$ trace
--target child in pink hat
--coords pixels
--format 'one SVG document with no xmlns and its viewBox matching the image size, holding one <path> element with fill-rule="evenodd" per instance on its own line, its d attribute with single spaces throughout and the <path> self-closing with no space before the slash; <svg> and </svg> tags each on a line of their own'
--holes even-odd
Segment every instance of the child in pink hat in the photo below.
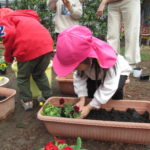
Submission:
<svg viewBox="0 0 150 150">
<path fill-rule="evenodd" d="M 91 32 L 87 27 L 83 26 L 76 25 L 69 28 L 63 31 L 58 37 L 56 52 L 53 62 L 53 66 L 55 73 L 59 76 L 65 76 L 74 71 L 73 79 L 74 78 L 73 84 L 75 92 L 79 98 L 79 102 L 76 105 L 80 107 L 81 114 L 81 118 L 85 117 L 91 110 L 96 108 L 99 109 L 101 105 L 107 103 L 111 99 L 123 99 L 123 88 L 126 80 L 131 72 L 131 68 L 126 60 L 122 56 L 118 55 L 115 51 L 110 45 L 103 41 L 94 37 Z M 92 98 L 89 104 L 85 105 L 86 97 Z"/>
</svg>

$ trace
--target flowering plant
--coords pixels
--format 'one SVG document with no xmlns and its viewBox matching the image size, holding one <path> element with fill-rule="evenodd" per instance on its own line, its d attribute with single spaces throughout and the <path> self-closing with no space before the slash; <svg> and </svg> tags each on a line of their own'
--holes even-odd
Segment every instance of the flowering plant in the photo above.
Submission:
<svg viewBox="0 0 150 150">
<path fill-rule="evenodd" d="M 42 115 L 50 116 L 54 116 L 59 117 L 61 116 L 61 108 L 56 107 L 49 103 L 46 103 L 43 107 Z"/>
<path fill-rule="evenodd" d="M 62 97 L 59 101 L 60 105 L 63 105 L 62 110 L 62 116 L 70 118 L 76 118 L 80 116 L 81 112 L 79 111 L 79 107 L 74 105 L 73 103 L 65 104 L 64 105 L 65 101 Z"/>
<path fill-rule="evenodd" d="M 7 65 L 6 61 L 2 58 L 0 58 L 0 70 L 4 71 L 7 67 Z"/>
<path fill-rule="evenodd" d="M 81 138 L 79 136 L 77 139 L 76 145 L 73 145 L 69 146 L 66 142 L 65 140 L 61 140 L 55 137 L 54 136 L 54 140 L 47 143 L 44 148 L 40 149 L 41 150 L 85 150 L 87 149 L 83 149 L 81 148 L 82 144 Z"/>
<path fill-rule="evenodd" d="M 46 103 L 43 107 L 42 115 L 50 116 L 63 117 L 72 118 L 76 118 L 80 116 L 81 112 L 79 111 L 79 107 L 74 105 L 73 103 L 65 104 L 65 101 L 62 97 L 59 101 L 59 103 L 61 107 L 56 107 L 49 103 Z"/>
</svg>

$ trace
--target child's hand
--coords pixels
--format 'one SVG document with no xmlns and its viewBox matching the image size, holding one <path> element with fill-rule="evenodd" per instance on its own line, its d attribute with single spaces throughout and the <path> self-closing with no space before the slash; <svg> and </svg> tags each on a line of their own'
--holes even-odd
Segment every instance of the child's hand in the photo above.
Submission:
<svg viewBox="0 0 150 150">
<path fill-rule="evenodd" d="M 94 109 L 94 107 L 92 107 L 92 106 L 88 104 L 88 105 L 82 107 L 81 114 L 78 118 L 85 118 L 89 113 L 92 109 Z"/>
<path fill-rule="evenodd" d="M 77 105 L 80 109 L 78 110 L 81 111 L 85 104 L 85 97 L 81 97 L 78 103 L 76 103 L 76 107 Z"/>
<path fill-rule="evenodd" d="M 101 17 L 103 14 L 104 9 L 106 4 L 104 3 L 100 3 L 99 7 L 96 14 L 97 18 Z"/>
<path fill-rule="evenodd" d="M 69 1 L 67 0 L 62 0 L 64 4 L 70 12 L 71 9 L 71 5 Z"/>
</svg>

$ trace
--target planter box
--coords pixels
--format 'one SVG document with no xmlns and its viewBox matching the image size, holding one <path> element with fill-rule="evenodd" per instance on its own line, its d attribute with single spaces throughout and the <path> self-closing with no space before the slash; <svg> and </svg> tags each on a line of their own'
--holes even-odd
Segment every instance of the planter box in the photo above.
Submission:
<svg viewBox="0 0 150 150">
<path fill-rule="evenodd" d="M 0 88 L 2 86 L 3 87 L 7 87 L 9 82 L 9 78 L 4 76 L 1 76 L 5 78 L 4 79 L 0 81 Z"/>
<path fill-rule="evenodd" d="M 60 90 L 62 94 L 70 95 L 74 95 L 75 93 L 74 94 L 73 80 L 73 73 L 69 74 L 68 76 L 64 77 L 62 77 L 56 76 L 56 80 L 59 84 Z"/>
<path fill-rule="evenodd" d="M 14 97 L 16 93 L 16 90 L 8 88 L 0 87 L 0 96 L 4 96 L 6 97 L 5 99 L 0 101 L 0 120 L 1 120 L 5 119 L 8 115 L 14 111 L 15 107 L 15 99 Z"/>
<path fill-rule="evenodd" d="M 150 124 L 148 123 L 133 123 L 129 122 L 107 121 L 91 120 L 85 119 L 76 119 L 59 117 L 55 117 L 45 116 L 41 115 L 42 107 L 37 114 L 38 119 L 43 121 L 49 133 L 54 135 L 56 136 L 77 137 L 87 138 L 101 140 L 119 142 L 129 143 L 140 144 L 146 144 L 150 143 Z M 107 110 L 111 110 L 113 108 L 120 111 L 126 111 L 127 108 L 134 108 L 137 112 L 142 113 L 146 112 L 147 110 L 150 114 L 150 101 L 145 101 L 127 100 L 123 100 L 117 101 L 111 100 L 106 104 L 102 105 L 101 107 Z M 51 97 L 45 102 L 47 103 L 49 102 L 56 106 L 59 106 L 59 101 L 60 97 Z M 65 101 L 65 103 L 71 103 L 73 102 L 75 103 L 79 100 L 75 98 L 64 97 Z"/>
</svg>

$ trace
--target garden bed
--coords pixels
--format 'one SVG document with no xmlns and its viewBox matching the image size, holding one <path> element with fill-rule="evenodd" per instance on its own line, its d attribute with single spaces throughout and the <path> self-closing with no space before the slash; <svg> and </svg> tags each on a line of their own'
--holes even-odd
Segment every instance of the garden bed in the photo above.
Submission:
<svg viewBox="0 0 150 150">
<path fill-rule="evenodd" d="M 146 123 L 150 123 L 150 121 L 149 116 L 150 116 L 148 112 L 146 111 L 142 114 L 138 113 L 135 109 L 131 108 L 129 108 L 125 111 L 120 111 L 116 110 L 113 108 L 109 111 L 104 110 L 106 109 L 92 110 L 89 114 L 85 119 L 95 120 L 112 121 L 129 122 Z"/>
<path fill-rule="evenodd" d="M 95 139 L 108 141 L 123 142 L 127 143 L 144 144 L 150 143 L 150 124 L 146 123 L 141 123 L 113 121 L 102 121 L 98 120 L 80 119 L 76 119 L 59 117 L 55 117 L 45 116 L 41 115 L 42 109 L 43 108 L 41 108 L 38 113 L 37 118 L 38 116 L 38 119 L 43 121 L 49 133 L 53 134 L 54 135 L 70 137 L 77 137 L 79 136 L 85 138 Z M 137 112 L 141 114 L 145 112 L 146 110 L 150 115 L 150 102 L 148 101 L 125 100 L 115 101 L 111 100 L 106 104 L 100 107 L 108 111 L 109 111 L 113 108 L 116 110 L 121 111 L 125 111 L 129 108 L 134 108 Z M 55 106 L 59 107 L 59 97 L 52 97 L 46 101 L 46 103 L 50 102 L 51 103 Z M 65 103 L 75 103 L 79 100 L 75 98 L 69 98 L 65 97 Z"/>
</svg>

